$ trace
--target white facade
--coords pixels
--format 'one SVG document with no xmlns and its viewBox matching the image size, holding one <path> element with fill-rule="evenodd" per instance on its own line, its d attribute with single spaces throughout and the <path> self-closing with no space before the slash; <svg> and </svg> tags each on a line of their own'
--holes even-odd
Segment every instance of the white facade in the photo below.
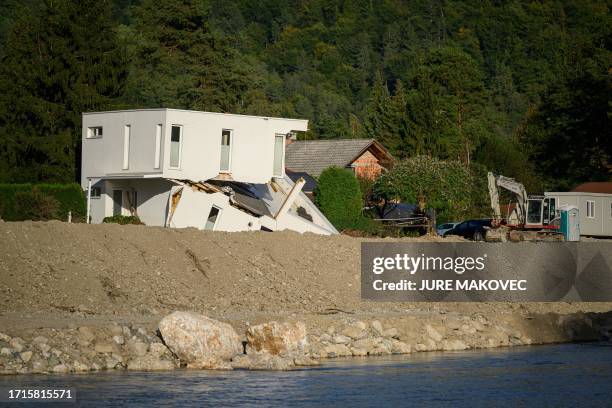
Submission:
<svg viewBox="0 0 612 408">
<path fill-rule="evenodd" d="M 82 185 L 86 188 L 87 178 L 95 178 L 137 175 L 147 177 L 158 177 L 199 181 L 211 179 L 227 173 L 235 181 L 251 183 L 266 183 L 274 176 L 284 177 L 284 169 L 282 174 L 273 174 L 275 137 L 284 136 L 295 131 L 307 131 L 308 120 L 273 118 L 169 109 L 151 109 L 87 113 L 83 113 L 82 150 Z M 230 165 L 227 171 L 221 170 L 221 142 L 224 129 L 230 131 Z M 171 162 L 171 134 L 173 126 L 180 128 L 179 163 L 174 167 Z M 92 130 L 102 128 L 102 136 L 94 136 Z M 129 129 L 129 143 L 126 145 L 126 129 Z M 127 156 L 127 167 L 123 161 Z M 157 136 L 161 128 L 161 137 Z"/>
<path fill-rule="evenodd" d="M 186 182 L 203 182 L 209 180 L 221 180 L 260 186 L 284 180 L 284 139 L 297 131 L 307 131 L 308 120 L 288 119 L 168 109 L 146 109 L 88 113 L 83 113 L 82 148 L 82 186 L 87 191 L 91 185 L 91 197 L 88 201 L 91 222 L 98 223 L 111 215 L 137 215 L 146 225 L 206 228 L 213 207 L 214 229 L 228 231 L 293 229 L 300 232 L 337 233 L 335 229 L 302 193 L 292 199 L 297 203 L 306 200 L 300 206 L 313 216 L 312 223 L 297 214 L 294 202 L 283 217 L 274 218 L 246 212 L 231 203 L 228 195 L 219 192 L 212 194 L 185 188 L 179 206 L 175 208 L 169 226 L 168 219 L 173 191 Z M 280 199 L 288 197 L 288 191 L 279 188 Z M 288 189 L 294 184 L 290 181 L 281 183 Z M 269 196 L 271 190 L 261 192 Z"/>
<path fill-rule="evenodd" d="M 557 201 L 557 208 L 566 205 L 572 205 L 577 207 L 579 211 L 580 223 L 580 234 L 586 236 L 612 236 L 612 194 L 580 192 L 545 192 L 545 197 L 554 197 Z"/>
<path fill-rule="evenodd" d="M 158 178 L 154 179 L 134 178 L 112 178 L 92 181 L 92 189 L 99 188 L 100 194 L 92 197 L 90 201 L 90 215 L 92 223 L 101 223 L 104 218 L 114 215 L 114 191 L 121 191 L 121 207 L 118 214 L 127 216 L 131 215 L 130 206 L 130 201 L 136 191 L 136 207 L 139 218 L 148 225 L 164 226 L 168 203 L 168 193 L 174 182 Z"/>
</svg>

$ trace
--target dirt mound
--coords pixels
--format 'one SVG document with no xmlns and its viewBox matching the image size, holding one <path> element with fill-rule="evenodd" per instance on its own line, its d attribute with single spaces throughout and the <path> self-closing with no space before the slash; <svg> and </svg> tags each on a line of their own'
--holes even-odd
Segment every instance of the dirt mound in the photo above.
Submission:
<svg viewBox="0 0 612 408">
<path fill-rule="evenodd" d="M 191 310 L 216 315 L 280 312 L 323 313 L 338 311 L 363 311 L 370 312 L 420 310 L 435 310 L 439 307 L 456 311 L 474 312 L 495 308 L 516 309 L 520 305 L 448 304 L 413 304 L 361 302 L 360 297 L 360 244 L 364 239 L 338 235 L 330 237 L 290 232 L 243 232 L 239 233 L 207 232 L 191 229 L 180 230 L 141 226 L 67 224 L 56 222 L 0 223 L 0 314 L 22 314 L 42 312 L 75 313 L 81 316 L 112 315 L 159 316 L 174 310 Z M 540 306 L 545 311 L 570 306 Z M 406 237 L 405 241 L 423 240 Z M 434 241 L 441 238 L 425 238 Z"/>
<path fill-rule="evenodd" d="M 0 311 L 75 310 L 85 313 L 127 313 L 156 314 L 165 310 L 278 310 L 283 309 L 320 310 L 332 307 L 353 307 L 359 303 L 359 245 L 361 240 L 345 236 L 324 237 L 319 235 L 288 232 L 267 233 L 263 232 L 240 233 L 206 232 L 193 229 L 169 229 L 141 226 L 67 224 L 62 222 L 32 222 L 14 223 L 0 223 L 0 294 Z"/>
</svg>

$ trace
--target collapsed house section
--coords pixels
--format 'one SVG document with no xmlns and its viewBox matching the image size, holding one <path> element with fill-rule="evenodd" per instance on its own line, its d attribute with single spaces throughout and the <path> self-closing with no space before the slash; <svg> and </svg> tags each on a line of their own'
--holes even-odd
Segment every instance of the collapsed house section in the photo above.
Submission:
<svg viewBox="0 0 612 408">
<path fill-rule="evenodd" d="M 308 131 L 308 121 L 304 119 L 283 118 L 159 108 L 83 113 L 81 185 L 87 196 L 87 222 L 99 223 L 110 217 L 136 216 L 148 226 L 191 227 L 218 231 L 283 230 L 287 229 L 322 234 L 333 234 L 338 232 L 302 192 L 304 180 L 297 179 L 295 183 L 285 174 L 285 145 L 299 132 Z"/>
<path fill-rule="evenodd" d="M 193 227 L 206 230 L 227 231 L 254 231 L 259 230 L 270 231 L 293 230 L 301 233 L 306 232 L 328 235 L 338 233 L 335 228 L 302 191 L 304 180 L 300 179 L 294 183 L 288 176 L 275 178 L 264 184 L 257 184 L 238 182 L 230 180 L 214 179 L 198 182 L 187 180 L 173 180 L 175 184 L 169 194 L 166 226 L 178 228 Z"/>
</svg>

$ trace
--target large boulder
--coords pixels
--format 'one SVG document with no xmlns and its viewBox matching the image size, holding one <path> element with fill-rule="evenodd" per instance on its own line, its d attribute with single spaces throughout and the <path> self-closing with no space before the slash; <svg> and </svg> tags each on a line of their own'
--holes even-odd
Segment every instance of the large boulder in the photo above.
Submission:
<svg viewBox="0 0 612 408">
<path fill-rule="evenodd" d="M 218 369 L 231 369 L 229 362 L 235 356 L 242 353 L 242 344 L 239 336 L 229 324 L 223 323 L 199 314 L 188 312 L 175 312 L 160 320 L 159 329 L 164 341 L 167 346 L 177 357 L 191 368 Z"/>
<path fill-rule="evenodd" d="M 287 322 L 281 323 L 274 321 L 269 322 L 254 326 L 249 326 L 246 332 L 247 342 L 248 346 L 247 353 L 268 353 L 274 355 L 303 355 L 305 347 L 308 343 L 305 323 L 300 322 L 292 323 Z"/>
</svg>

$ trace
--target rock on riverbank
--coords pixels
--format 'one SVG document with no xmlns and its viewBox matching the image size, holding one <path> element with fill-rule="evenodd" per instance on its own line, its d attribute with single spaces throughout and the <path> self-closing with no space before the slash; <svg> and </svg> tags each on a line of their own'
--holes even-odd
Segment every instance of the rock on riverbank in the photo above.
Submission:
<svg viewBox="0 0 612 408">
<path fill-rule="evenodd" d="M 186 363 L 188 368 L 215 369 L 230 369 L 229 361 L 235 356 L 242 353 L 242 346 L 240 338 L 231 325 L 214 320 L 199 314 L 187 312 L 176 312 L 164 317 L 159 324 L 159 330 L 166 345 L 180 360 Z"/>
<path fill-rule="evenodd" d="M 17 334 L 0 333 L 0 374 L 57 373 L 82 372 L 113 369 L 142 371 L 157 370 L 170 370 L 181 367 L 217 369 L 286 370 L 299 366 L 316 365 L 320 359 L 350 356 L 364 356 L 402 354 L 424 351 L 447 351 L 559 342 L 610 339 L 612 335 L 612 314 L 533 315 L 523 316 L 508 315 L 491 318 L 481 315 L 441 314 L 427 317 L 410 315 L 371 319 L 342 316 L 331 316 L 321 320 L 303 322 L 298 320 L 280 322 L 272 321 L 246 326 L 244 337 L 239 335 L 231 325 L 192 312 L 174 312 L 160 321 L 158 331 L 135 326 L 114 324 L 106 327 L 83 326 L 69 329 L 34 329 Z"/>
<path fill-rule="evenodd" d="M 178 362 L 156 334 L 139 327 L 114 325 L 102 328 L 84 326 L 74 329 L 42 329 L 32 333 L 30 338 L 14 337 L 0 333 L 0 374 L 61 373 L 122 369 L 142 371 L 171 370 L 178 366 Z"/>
</svg>

